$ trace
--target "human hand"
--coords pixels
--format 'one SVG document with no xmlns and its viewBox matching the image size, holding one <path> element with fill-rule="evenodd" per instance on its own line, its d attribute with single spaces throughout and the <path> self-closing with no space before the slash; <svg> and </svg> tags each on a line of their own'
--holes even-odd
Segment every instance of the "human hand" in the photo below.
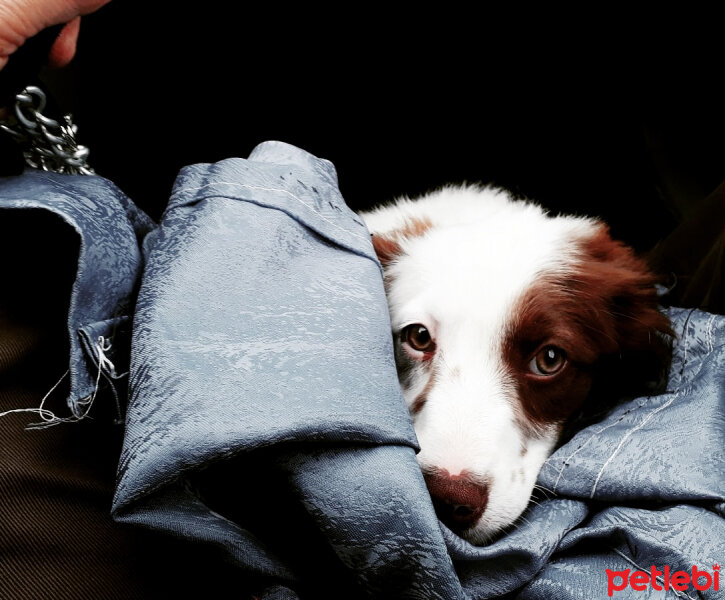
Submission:
<svg viewBox="0 0 725 600">
<path fill-rule="evenodd" d="M 50 65 L 60 67 L 70 62 L 75 54 L 81 16 L 94 12 L 111 0 L 0 0 L 0 70 L 5 66 L 13 53 L 27 40 L 46 28 L 57 24 L 66 23 L 51 49 L 48 59 Z"/>
</svg>

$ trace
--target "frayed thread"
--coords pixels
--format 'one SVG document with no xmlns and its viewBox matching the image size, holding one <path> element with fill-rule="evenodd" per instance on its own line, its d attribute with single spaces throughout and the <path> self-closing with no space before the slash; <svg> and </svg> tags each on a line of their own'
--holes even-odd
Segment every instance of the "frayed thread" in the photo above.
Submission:
<svg viewBox="0 0 725 600">
<path fill-rule="evenodd" d="M 113 379 L 127 376 L 128 372 L 117 374 L 115 365 L 108 357 L 106 353 L 111 349 L 112 345 L 111 341 L 103 336 L 99 336 L 94 347 L 98 358 L 98 370 L 94 390 L 90 397 L 78 401 L 78 406 L 86 408 L 76 419 L 79 420 L 85 418 L 89 412 L 100 388 L 101 375 L 105 378 L 114 397 L 117 411 L 117 417 L 114 423 L 121 424 L 124 422 L 120 401 Z"/>
<path fill-rule="evenodd" d="M 102 376 L 109 382 L 117 404 L 120 422 L 122 422 L 119 400 L 110 375 L 120 377 L 127 375 L 127 373 L 116 375 L 115 366 L 106 354 L 111 348 L 111 342 L 100 335 L 94 347 L 98 357 L 96 379 L 94 389 L 91 395 L 77 402 L 77 410 L 74 406 L 73 415 L 68 417 L 59 417 L 51 410 L 44 406 L 53 393 L 61 384 L 70 373 L 68 369 L 45 395 L 37 408 L 26 408 L 14 409 L 0 413 L 0 418 L 12 414 L 28 413 L 37 415 L 41 420 L 40 422 L 28 424 L 25 429 L 43 429 L 63 423 L 76 423 L 88 417 L 99 391 Z"/>
<path fill-rule="evenodd" d="M 44 422 L 31 424 L 27 426 L 28 429 L 35 428 L 42 428 L 53 425 L 60 421 L 58 417 L 50 410 L 44 407 L 47 400 L 69 374 L 69 370 L 67 370 L 58 381 L 46 394 L 43 398 L 38 408 L 29 408 L 13 409 L 0 413 L 0 418 L 4 417 L 11 414 L 18 414 L 22 413 L 37 414 Z"/>
</svg>

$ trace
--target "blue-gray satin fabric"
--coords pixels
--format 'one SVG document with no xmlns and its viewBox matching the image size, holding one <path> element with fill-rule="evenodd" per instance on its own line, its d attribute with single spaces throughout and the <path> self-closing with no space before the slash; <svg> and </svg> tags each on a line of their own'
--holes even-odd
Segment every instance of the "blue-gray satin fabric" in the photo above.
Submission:
<svg viewBox="0 0 725 600">
<path fill-rule="evenodd" d="M 263 479 L 284 472 L 294 500 L 304 508 L 335 558 L 322 572 L 333 581 L 347 568 L 351 582 L 372 597 L 463 598 L 462 592 L 416 462 L 417 443 L 398 384 L 381 273 L 366 226 L 342 201 L 333 164 L 279 142 L 260 145 L 247 160 L 230 159 L 213 165 L 194 165 L 181 171 L 160 226 L 145 239 L 146 265 L 135 314 L 128 415 L 114 511 L 118 519 L 172 532 L 179 537 L 205 539 L 251 574 L 262 573 L 294 589 L 309 570 L 279 558 L 287 543 L 266 541 L 264 523 L 240 524 L 205 504 L 205 489 L 196 482 L 198 471 L 225 460 L 236 465 L 225 474 L 230 496 L 241 487 L 248 495 L 269 493 Z M 291 524 L 290 545 L 301 535 Z M 311 541 L 301 547 L 313 553 L 316 547 Z M 255 461 L 253 477 L 245 461 Z"/>
<path fill-rule="evenodd" d="M 128 339 L 137 283 L 143 268 L 140 241 L 154 226 L 153 222 L 140 210 L 111 182 L 100 177 L 56 174 L 28 169 L 21 176 L 0 178 L 0 210 L 45 211 L 55 214 L 78 234 L 80 243 L 77 273 L 72 293 L 68 323 L 70 350 L 69 376 L 71 385 L 68 400 L 70 415 L 58 414 L 59 418 L 79 418 L 87 412 L 89 403 L 101 387 L 126 396 L 124 375 L 128 361 Z M 50 253 L 55 251 L 47 240 L 37 239 L 37 249 Z"/>
<path fill-rule="evenodd" d="M 101 178 L 29 173 L 0 182 L 0 208 L 50 210 L 79 232 L 82 247 L 69 318 L 72 387 L 68 405 L 79 415 L 98 384 L 98 364 L 124 363 L 114 343 L 100 357 L 97 342 L 134 320 L 126 432 L 113 511 L 118 520 L 162 531 L 238 566 L 241 590 L 254 589 L 261 599 L 313 597 L 590 599 L 607 597 L 607 570 L 711 569 L 725 560 L 725 317 L 693 310 L 669 310 L 677 336 L 667 392 L 618 404 L 603 420 L 580 431 L 546 461 L 538 480 L 542 493 L 513 528 L 486 547 L 473 547 L 438 523 L 414 457 L 418 444 L 397 385 L 381 273 L 363 223 L 343 203 L 332 164 L 291 146 L 265 142 L 248 158 L 187 167 L 180 173 L 161 224 L 156 227 L 111 184 Z M 629 589 L 614 594 L 614 598 L 719 597 L 715 590 L 662 593 Z M 141 279 L 135 315 L 132 301 Z"/>
</svg>

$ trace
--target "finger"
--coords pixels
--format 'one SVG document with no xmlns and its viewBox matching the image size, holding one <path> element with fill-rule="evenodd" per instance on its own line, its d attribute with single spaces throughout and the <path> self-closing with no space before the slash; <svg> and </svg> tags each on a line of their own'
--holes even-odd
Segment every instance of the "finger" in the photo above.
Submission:
<svg viewBox="0 0 725 600">
<path fill-rule="evenodd" d="M 81 17 L 76 17 L 65 25 L 52 47 L 48 59 L 48 64 L 52 67 L 63 67 L 70 63 L 75 54 L 80 27 Z"/>
<path fill-rule="evenodd" d="M 44 29 L 53 25 L 70 22 L 80 15 L 90 14 L 107 3 L 111 0 L 77 0 L 73 1 L 63 0 L 3 0 L 0 4 L 0 69 L 6 64 L 9 58 L 28 38 L 32 37 Z M 59 47 L 61 61 L 68 56 L 61 53 L 71 51 L 71 58 L 75 48 L 74 35 L 77 40 L 77 31 L 71 28 L 67 33 L 67 37 Z"/>
</svg>

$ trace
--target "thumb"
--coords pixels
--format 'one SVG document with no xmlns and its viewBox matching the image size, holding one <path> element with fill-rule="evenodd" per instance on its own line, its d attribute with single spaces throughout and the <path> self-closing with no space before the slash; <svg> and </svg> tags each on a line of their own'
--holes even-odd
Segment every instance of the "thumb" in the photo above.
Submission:
<svg viewBox="0 0 725 600">
<path fill-rule="evenodd" d="M 49 26 L 73 21 L 78 16 L 91 13 L 110 1 L 108 0 L 0 0 L 0 69 L 5 66 L 10 56 L 27 40 Z M 63 64 L 72 58 L 75 48 L 75 42 L 78 32 L 78 22 L 69 28 L 65 28 L 58 39 L 61 45 L 60 54 L 53 62 L 57 64 Z"/>
</svg>

